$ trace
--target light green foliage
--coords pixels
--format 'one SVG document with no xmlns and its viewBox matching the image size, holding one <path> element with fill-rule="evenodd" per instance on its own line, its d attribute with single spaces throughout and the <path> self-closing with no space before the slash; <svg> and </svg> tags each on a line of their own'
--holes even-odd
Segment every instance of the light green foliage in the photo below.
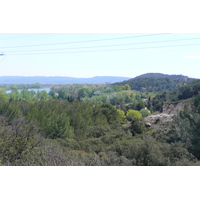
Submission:
<svg viewBox="0 0 200 200">
<path fill-rule="evenodd" d="M 142 115 L 142 117 L 146 117 L 152 114 L 150 112 L 148 109 L 141 109 L 140 112 Z"/>
<path fill-rule="evenodd" d="M 117 110 L 117 119 L 121 120 L 121 119 L 125 118 L 125 112 L 121 110 Z"/>
<path fill-rule="evenodd" d="M 134 102 L 137 98 L 141 99 L 140 97 L 140 93 L 136 91 L 127 90 L 122 90 L 122 91 L 107 93 L 103 93 L 99 91 L 97 91 L 90 97 L 85 96 L 87 97 L 82 98 L 82 101 L 86 101 L 94 104 L 99 102 L 100 101 L 104 102 L 105 103 L 109 103 L 113 105 L 120 105 L 122 103 L 129 103 Z M 142 102 L 143 103 L 143 100 L 141 100 Z M 143 104 L 143 107 L 142 108 L 145 106 Z"/>
<path fill-rule="evenodd" d="M 129 116 L 133 118 L 138 119 L 142 118 L 142 114 L 138 111 L 137 110 L 133 110 L 129 109 L 126 114 L 126 116 Z"/>
</svg>

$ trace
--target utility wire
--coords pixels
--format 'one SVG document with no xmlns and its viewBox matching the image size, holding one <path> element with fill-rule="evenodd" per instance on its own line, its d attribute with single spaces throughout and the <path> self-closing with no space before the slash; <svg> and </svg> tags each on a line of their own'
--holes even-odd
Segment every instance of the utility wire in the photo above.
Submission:
<svg viewBox="0 0 200 200">
<path fill-rule="evenodd" d="M 78 41 L 70 42 L 54 43 L 45 44 L 31 45 L 15 46 L 4 47 L 0 47 L 1 48 L 17 48 L 28 47 L 39 46 L 60 45 L 68 44 L 83 43 L 94 42 L 103 41 L 114 40 L 127 39 L 139 37 L 149 37 L 159 35 L 163 35 L 170 34 L 172 33 L 158 33 L 160 34 L 156 34 L 140 35 L 134 36 L 124 37 L 114 38 L 100 39 L 92 40 Z"/>
<path fill-rule="evenodd" d="M 102 50 L 85 51 L 77 51 L 69 52 L 71 51 L 67 52 L 53 52 L 39 53 L 35 53 L 19 54 L 6 54 L 9 55 L 29 55 L 44 54 L 66 54 L 70 53 L 68 54 L 73 53 L 87 53 L 100 52 L 115 51 L 133 50 L 145 49 L 149 49 L 154 48 L 152 49 L 158 48 L 162 48 L 177 47 L 192 46 L 196 45 L 200 45 L 200 44 L 185 44 L 181 45 L 174 45 L 162 46 L 158 46 L 144 47 L 132 48 L 118 49 Z"/>
<path fill-rule="evenodd" d="M 0 56 L 4 56 L 2 60 L 0 62 L 1 64 L 3 62 L 6 56 L 4 53 L 1 53 Z"/>
<path fill-rule="evenodd" d="M 188 39 L 184 39 L 168 40 L 157 41 L 147 42 L 133 43 L 121 44 L 109 45 L 93 46 L 76 47 L 61 48 L 53 49 L 48 49 L 34 50 L 30 50 L 14 51 L 8 51 L 5 53 L 22 52 L 31 52 L 46 51 L 63 50 L 72 49 L 70 50 L 76 49 L 74 50 L 79 49 L 97 48 L 107 47 L 124 46 L 134 45 L 151 44 L 156 43 L 173 42 L 185 41 L 196 40 L 200 40 L 200 38 L 186 38 Z"/>
</svg>

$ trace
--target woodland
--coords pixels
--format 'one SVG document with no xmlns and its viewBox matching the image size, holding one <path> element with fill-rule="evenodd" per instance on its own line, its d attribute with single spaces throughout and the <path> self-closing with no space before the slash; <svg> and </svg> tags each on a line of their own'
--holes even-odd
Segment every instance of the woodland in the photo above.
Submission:
<svg viewBox="0 0 200 200">
<path fill-rule="evenodd" d="M 170 77 L 162 77 L 158 75 L 155 76 L 150 75 L 112 84 L 76 84 L 48 85 L 52 88 L 48 94 L 46 91 L 28 91 L 27 88 L 42 88 L 41 84 L 21 85 L 0 85 L 0 165 L 3 166 L 193 166 L 200 165 L 200 80 L 196 79 L 192 79 L 182 76 Z M 175 104 L 182 108 L 175 110 L 172 116 L 165 108 Z M 155 121 L 146 123 L 150 117 L 157 117 Z M 168 115 L 170 120 L 162 120 L 161 116 Z M 12 89 L 11 93 L 6 93 L 6 89 Z"/>
</svg>

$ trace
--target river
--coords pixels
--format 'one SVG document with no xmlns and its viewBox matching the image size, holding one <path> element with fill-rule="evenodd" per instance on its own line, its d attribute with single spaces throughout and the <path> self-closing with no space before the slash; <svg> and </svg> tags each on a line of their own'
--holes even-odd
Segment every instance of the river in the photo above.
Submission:
<svg viewBox="0 0 200 200">
<path fill-rule="evenodd" d="M 38 90 L 39 91 L 45 90 L 48 94 L 50 90 L 50 88 L 40 88 L 38 89 L 28 89 L 28 91 L 32 91 L 32 90 L 36 92 L 36 94 Z M 11 93 L 11 90 L 6 90 L 7 95 L 8 94 Z M 17 90 L 20 92 L 22 90 Z"/>
</svg>

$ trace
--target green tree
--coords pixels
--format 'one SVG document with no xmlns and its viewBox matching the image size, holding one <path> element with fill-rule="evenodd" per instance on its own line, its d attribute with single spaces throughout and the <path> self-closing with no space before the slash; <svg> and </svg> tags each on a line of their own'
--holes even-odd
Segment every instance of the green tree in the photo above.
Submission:
<svg viewBox="0 0 200 200">
<path fill-rule="evenodd" d="M 133 110 L 129 109 L 126 114 L 126 116 L 129 116 L 133 118 L 138 119 L 142 118 L 142 114 L 138 111 L 137 110 Z"/>
<path fill-rule="evenodd" d="M 78 97 L 79 101 L 80 99 L 85 97 L 88 96 L 89 92 L 89 89 L 87 88 L 81 88 L 82 89 L 79 89 L 78 93 Z"/>
<path fill-rule="evenodd" d="M 140 112 L 141 113 L 143 118 L 144 118 L 150 115 L 151 114 L 149 110 L 147 109 L 141 109 Z"/>
<path fill-rule="evenodd" d="M 48 98 L 48 93 L 44 90 L 40 91 L 37 91 L 36 97 L 39 99 L 43 100 L 47 100 Z"/>
<path fill-rule="evenodd" d="M 121 120 L 121 119 L 125 118 L 125 112 L 121 110 L 117 110 L 117 119 Z"/>
<path fill-rule="evenodd" d="M 54 99 L 58 98 L 57 97 L 56 93 L 52 90 L 50 91 L 49 92 L 49 96 L 50 96 Z"/>
<path fill-rule="evenodd" d="M 73 137 L 73 129 L 70 125 L 70 118 L 63 113 L 62 114 L 56 113 L 55 113 L 49 117 L 45 120 L 44 119 L 43 126 L 43 130 L 48 138 L 54 139 L 56 138 L 60 138 Z"/>
<path fill-rule="evenodd" d="M 31 95 L 27 89 L 22 89 L 21 92 L 22 98 L 27 100 L 31 100 Z"/>
<path fill-rule="evenodd" d="M 123 87 L 123 90 L 131 90 L 131 86 L 127 84 L 126 83 Z"/>
<path fill-rule="evenodd" d="M 102 113 L 106 116 L 108 123 L 110 123 L 110 124 L 116 120 L 117 116 L 117 109 L 113 106 L 111 104 L 107 104 L 105 103 L 101 105 L 101 109 Z"/>
<path fill-rule="evenodd" d="M 4 127 L 0 127 L 0 152 L 1 162 L 5 165 L 27 165 L 25 164 L 30 163 L 33 165 L 32 161 L 34 156 L 34 152 L 40 145 L 42 141 L 42 139 L 38 128 L 36 123 L 35 125 L 35 122 L 26 123 L 28 122 L 22 117 L 18 116 L 18 117 L 14 119 L 9 127 L 6 125 L 6 121 L 4 119 Z M 1 117 L 1 121 L 2 123 L 2 119 Z"/>
<path fill-rule="evenodd" d="M 58 94 L 58 98 L 67 99 L 69 97 L 69 93 L 66 91 L 62 89 L 60 90 L 59 90 Z"/>
</svg>

